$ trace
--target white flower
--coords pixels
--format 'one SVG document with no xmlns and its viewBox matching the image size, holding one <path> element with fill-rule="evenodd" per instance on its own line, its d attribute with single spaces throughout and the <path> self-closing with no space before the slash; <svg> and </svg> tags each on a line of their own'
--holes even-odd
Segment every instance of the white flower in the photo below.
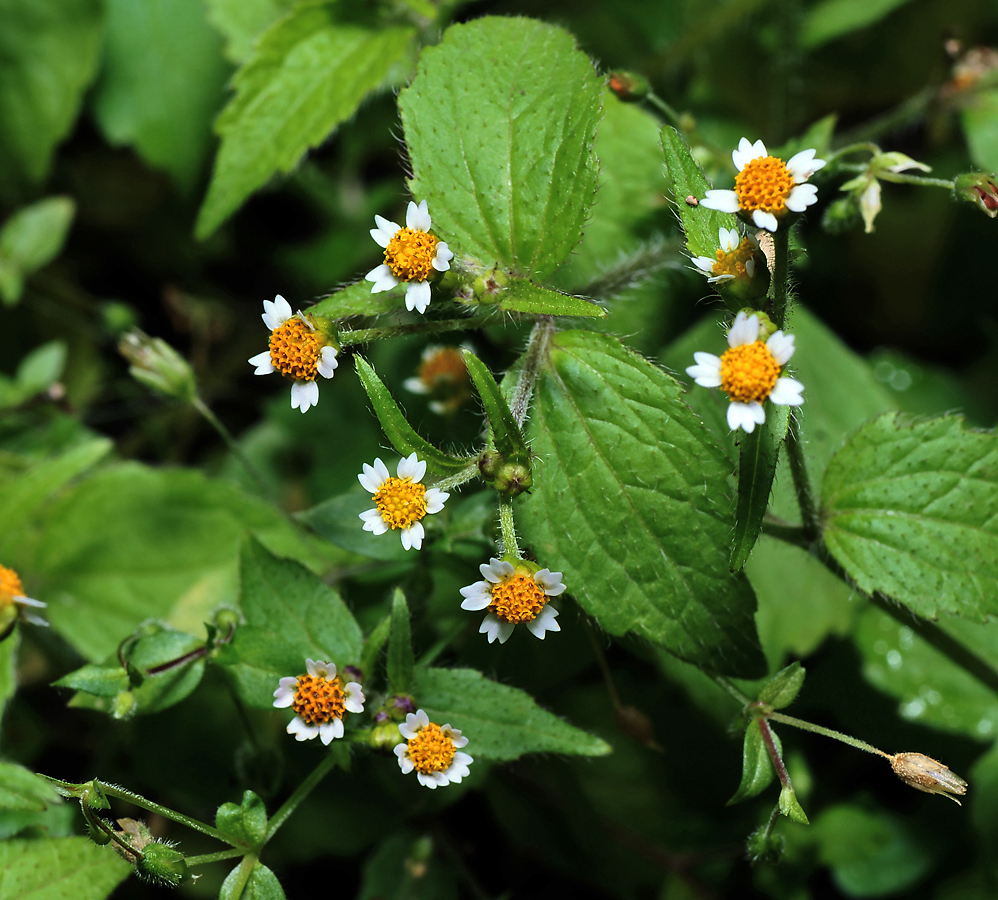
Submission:
<svg viewBox="0 0 998 900">
<path fill-rule="evenodd" d="M 719 252 L 716 257 L 701 256 L 693 258 L 694 265 L 706 276 L 709 283 L 715 283 L 733 280 L 741 274 L 751 279 L 754 275 L 756 263 L 753 257 L 758 243 L 752 238 L 747 236 L 743 238 L 736 229 L 726 229 L 722 227 L 718 233 Z"/>
<path fill-rule="evenodd" d="M 390 476 L 387 468 L 379 457 L 372 466 L 365 463 L 358 479 L 363 487 L 374 495 L 375 508 L 362 512 L 359 516 L 364 522 L 363 529 L 379 535 L 391 529 L 401 529 L 401 541 L 406 550 L 411 548 L 420 549 L 424 535 L 424 529 L 420 520 L 428 514 L 434 514 L 441 511 L 450 494 L 434 488 L 427 489 L 421 482 L 426 470 L 426 462 L 419 460 L 415 452 L 398 462 L 397 477 Z"/>
<path fill-rule="evenodd" d="M 801 383 L 793 378 L 780 376 L 780 371 L 794 353 L 794 337 L 777 330 L 765 343 L 759 340 L 760 317 L 739 312 L 727 336 L 729 348 L 720 358 L 710 353 L 698 352 L 694 354 L 696 364 L 685 370 L 700 386 L 711 388 L 719 387 L 728 394 L 731 401 L 727 411 L 727 422 L 732 431 L 741 428 L 750 433 L 756 425 L 766 422 L 763 402 L 767 399 L 778 405 L 800 406 L 803 402 Z"/>
<path fill-rule="evenodd" d="M 309 740 L 319 736 L 324 745 L 344 735 L 343 716 L 345 711 L 359 713 L 363 711 L 365 698 L 361 685 L 356 682 L 349 682 L 344 685 L 336 673 L 336 666 L 331 663 L 306 659 L 307 675 L 281 678 L 275 691 L 273 706 L 279 708 L 292 707 L 296 714 L 287 727 L 287 732 L 294 735 L 297 741 Z"/>
<path fill-rule="evenodd" d="M 460 783 L 463 778 L 469 776 L 469 767 L 474 758 L 460 750 L 469 743 L 460 730 L 453 728 L 448 724 L 441 726 L 431 722 L 426 712 L 420 708 L 416 713 L 407 714 L 405 723 L 399 725 L 399 731 L 406 741 L 395 746 L 394 750 L 402 773 L 407 774 L 416 769 L 418 782 L 431 789 L 451 783 Z"/>
<path fill-rule="evenodd" d="M 809 149 L 799 152 L 786 162 L 768 155 L 765 145 L 759 139 L 753 144 L 743 137 L 731 157 L 738 173 L 734 190 L 708 190 L 701 204 L 709 208 L 730 213 L 743 213 L 758 227 L 773 232 L 777 231 L 778 221 L 787 211 L 799 213 L 817 201 L 816 186 L 805 183 L 816 171 L 825 165 L 825 160 L 815 159 L 815 149 Z"/>
<path fill-rule="evenodd" d="M 430 279 L 434 273 L 448 271 L 453 254 L 447 244 L 429 233 L 431 222 L 425 199 L 418 205 L 412 201 L 408 203 L 405 228 L 380 216 L 375 216 L 377 228 L 370 230 L 371 236 L 385 251 L 383 264 L 370 271 L 364 278 L 373 283 L 372 293 L 387 291 L 402 283 L 407 285 L 405 298 L 406 308 L 410 311 L 425 312 L 430 302 Z"/>
<path fill-rule="evenodd" d="M 548 604 L 548 598 L 560 595 L 566 588 L 562 581 L 562 573 L 543 568 L 535 571 L 521 560 L 515 565 L 509 561 L 491 558 L 489 563 L 479 565 L 483 579 L 459 590 L 464 598 L 461 607 L 467 610 L 489 609 L 479 631 L 488 635 L 489 644 L 496 640 L 505 643 L 512 633 L 516 624 L 524 624 L 533 635 L 543 640 L 547 631 L 561 631 L 556 618 L 559 612 Z"/>
<path fill-rule="evenodd" d="M 28 610 L 32 608 L 38 609 L 46 608 L 47 604 L 29 597 L 25 595 L 21 579 L 15 570 L 0 565 L 0 634 L 4 633 L 8 627 L 12 626 L 15 619 L 19 618 L 32 624 L 42 626 L 48 626 L 49 622 Z"/>
<path fill-rule="evenodd" d="M 267 375 L 276 371 L 295 379 L 291 392 L 292 408 L 301 408 L 302 414 L 317 404 L 319 392 L 316 375 L 331 379 L 337 366 L 337 350 L 332 346 L 324 343 L 311 322 L 301 313 L 294 315 L 289 304 L 280 294 L 273 301 L 264 301 L 263 321 L 271 331 L 270 349 L 247 360 L 256 367 L 254 375 Z"/>
</svg>

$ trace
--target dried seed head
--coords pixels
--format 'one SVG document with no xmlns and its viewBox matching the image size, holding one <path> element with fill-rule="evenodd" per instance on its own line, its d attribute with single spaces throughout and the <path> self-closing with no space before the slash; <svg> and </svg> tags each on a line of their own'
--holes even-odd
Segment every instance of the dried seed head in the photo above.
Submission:
<svg viewBox="0 0 998 900">
<path fill-rule="evenodd" d="M 943 764 L 920 753 L 906 752 L 895 754 L 889 758 L 893 769 L 900 779 L 913 788 L 931 794 L 941 794 L 959 803 L 954 794 L 962 795 L 966 793 L 967 783 Z"/>
</svg>

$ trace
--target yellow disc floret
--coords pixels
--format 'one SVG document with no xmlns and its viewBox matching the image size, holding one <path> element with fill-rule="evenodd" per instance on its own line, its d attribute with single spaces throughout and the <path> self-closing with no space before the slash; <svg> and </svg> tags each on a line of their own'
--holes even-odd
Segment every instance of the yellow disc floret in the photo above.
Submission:
<svg viewBox="0 0 998 900">
<path fill-rule="evenodd" d="M 543 609 L 548 599 L 544 589 L 537 584 L 530 573 L 518 572 L 498 583 L 491 585 L 490 590 L 492 599 L 488 608 L 500 621 L 518 624 L 529 622 L 535 619 Z"/>
<path fill-rule="evenodd" d="M 748 238 L 743 238 L 736 249 L 727 253 L 722 249 L 717 249 L 716 260 L 712 270 L 714 276 L 729 275 L 739 279 L 749 277 L 746 267 L 746 263 L 753 258 L 755 250 L 754 246 Z"/>
<path fill-rule="evenodd" d="M 15 597 L 24 596 L 24 589 L 20 578 L 14 570 L 0 565 L 0 607 L 9 605 L 13 603 Z"/>
<path fill-rule="evenodd" d="M 308 323 L 299 316 L 294 316 L 272 331 L 270 339 L 270 352 L 272 364 L 277 371 L 298 381 L 311 381 L 316 379 L 317 367 L 323 347 Z"/>
<path fill-rule="evenodd" d="M 432 265 L 439 239 L 427 232 L 408 228 L 400 228 L 391 239 L 384 253 L 384 261 L 396 278 L 404 282 L 425 282 L 434 272 Z"/>
<path fill-rule="evenodd" d="M 750 160 L 736 176 L 735 189 L 741 209 L 749 211 L 761 210 L 777 215 L 785 209 L 786 201 L 795 185 L 795 179 L 781 159 L 770 156 Z"/>
<path fill-rule="evenodd" d="M 374 495 L 373 499 L 384 522 L 394 530 L 408 527 L 420 520 L 426 515 L 425 486 L 408 478 L 389 477 Z"/>
<path fill-rule="evenodd" d="M 306 674 L 299 677 L 292 706 L 293 711 L 308 725 L 320 725 L 336 719 L 342 719 L 345 711 L 344 694 L 341 681 L 338 676 L 328 680 L 324 678 Z"/>
<path fill-rule="evenodd" d="M 727 393 L 732 401 L 746 403 L 761 402 L 769 396 L 779 376 L 780 367 L 767 345 L 759 340 L 753 343 L 741 345 L 728 350 L 721 356 L 721 389 Z"/>
<path fill-rule="evenodd" d="M 419 730 L 416 737 L 408 740 L 408 754 L 416 771 L 424 775 L 446 771 L 452 764 L 456 750 L 453 740 L 436 723 L 431 723 Z"/>
</svg>

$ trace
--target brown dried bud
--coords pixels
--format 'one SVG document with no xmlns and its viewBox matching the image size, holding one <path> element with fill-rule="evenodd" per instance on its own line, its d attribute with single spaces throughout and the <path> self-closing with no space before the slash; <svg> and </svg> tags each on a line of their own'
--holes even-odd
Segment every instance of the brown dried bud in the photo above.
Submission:
<svg viewBox="0 0 998 900">
<path fill-rule="evenodd" d="M 923 754 L 911 752 L 904 752 L 888 757 L 894 771 L 900 779 L 913 788 L 931 794 L 942 794 L 962 806 L 953 794 L 964 795 L 968 784 L 943 764 Z"/>
</svg>

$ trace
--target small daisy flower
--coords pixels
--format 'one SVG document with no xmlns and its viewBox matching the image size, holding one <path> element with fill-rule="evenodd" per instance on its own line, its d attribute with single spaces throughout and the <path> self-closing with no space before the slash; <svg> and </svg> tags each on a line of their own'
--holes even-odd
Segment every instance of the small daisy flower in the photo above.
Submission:
<svg viewBox="0 0 998 900">
<path fill-rule="evenodd" d="M 700 385 L 706 387 L 720 387 L 730 398 L 726 421 L 732 430 L 742 428 L 749 433 L 766 420 L 763 403 L 767 398 L 777 405 L 801 406 L 803 385 L 793 378 L 780 376 L 781 369 L 794 354 L 794 337 L 777 330 L 764 344 L 759 338 L 760 324 L 758 315 L 747 316 L 743 311 L 738 313 L 727 337 L 729 349 L 720 357 L 704 352 L 694 353 L 696 364 L 685 370 Z"/>
<path fill-rule="evenodd" d="M 758 250 L 758 242 L 750 236 L 741 237 L 737 229 L 729 229 L 720 228 L 718 234 L 719 247 L 714 258 L 703 256 L 695 257 L 692 262 L 707 278 L 709 284 L 739 279 L 750 279 L 754 276 L 756 267 L 755 255 Z"/>
<path fill-rule="evenodd" d="M 485 580 L 474 583 L 459 590 L 464 599 L 460 607 L 467 610 L 489 610 L 478 632 L 487 634 L 490 644 L 497 639 L 502 643 L 506 642 L 517 624 L 523 624 L 538 638 L 543 640 L 547 631 L 557 632 L 561 630 L 556 618 L 559 612 L 548 604 L 549 597 L 557 596 L 565 591 L 561 572 L 552 572 L 546 568 L 535 570 L 521 559 L 515 564 L 492 557 L 488 563 L 480 565 L 480 571 Z"/>
<path fill-rule="evenodd" d="M 365 275 L 366 280 L 373 282 L 372 293 L 390 290 L 400 283 L 406 283 L 405 303 L 408 310 L 424 313 L 430 302 L 430 278 L 434 273 L 447 271 L 454 254 L 449 250 L 448 245 L 430 233 L 431 219 L 427 209 L 427 203 L 424 199 L 419 205 L 410 201 L 407 208 L 405 228 L 380 216 L 375 216 L 377 228 L 370 231 L 372 237 L 384 250 L 384 263 Z"/>
<path fill-rule="evenodd" d="M 407 714 L 406 721 L 397 727 L 406 741 L 395 746 L 394 750 L 402 773 L 407 774 L 415 770 L 420 784 L 432 789 L 452 783 L 460 783 L 469 773 L 469 767 L 474 758 L 460 750 L 469 743 L 460 730 L 453 728 L 448 724 L 442 726 L 432 723 L 424 710 L 420 709 L 415 713 Z"/>
<path fill-rule="evenodd" d="M 272 301 L 264 301 L 263 321 L 271 330 L 270 349 L 249 359 L 250 364 L 256 366 L 255 375 L 267 375 L 275 371 L 295 379 L 291 392 L 292 408 L 300 408 L 303 414 L 318 402 L 317 374 L 330 379 L 338 365 L 336 348 L 328 344 L 312 323 L 300 312 L 294 315 L 289 304 L 280 294 Z"/>
<path fill-rule="evenodd" d="M 427 346 L 423 353 L 417 376 L 406 379 L 403 386 L 410 392 L 423 395 L 430 395 L 435 398 L 428 403 L 430 410 L 440 415 L 455 412 L 471 397 L 470 380 L 466 363 L 460 347 L 450 346 Z"/>
<path fill-rule="evenodd" d="M 12 625 L 15 619 L 19 618 L 29 623 L 41 626 L 49 626 L 47 621 L 29 610 L 33 608 L 45 608 L 48 604 L 26 596 L 19 576 L 16 571 L 0 564 L 0 631 L 4 631 L 8 625 Z"/>
<path fill-rule="evenodd" d="M 346 711 L 359 714 L 364 708 L 365 697 L 360 684 L 356 682 L 347 682 L 344 686 L 333 663 L 306 659 L 307 674 L 296 677 L 285 677 L 280 679 L 278 688 L 274 693 L 274 708 L 292 708 L 296 715 L 287 727 L 287 732 L 294 735 L 297 741 L 309 740 L 319 736 L 324 745 L 344 735 L 343 717 Z"/>
<path fill-rule="evenodd" d="M 375 508 L 362 512 L 359 517 L 364 521 L 363 529 L 379 535 L 390 530 L 401 529 L 401 541 L 406 550 L 411 548 L 420 549 L 425 534 L 421 520 L 428 514 L 434 514 L 441 511 L 450 494 L 434 488 L 426 488 L 421 482 L 426 470 L 426 462 L 418 460 L 415 452 L 400 461 L 397 467 L 397 477 L 390 476 L 387 468 L 380 458 L 375 459 L 373 466 L 364 463 L 363 473 L 358 476 L 361 485 L 373 494 Z"/>
<path fill-rule="evenodd" d="M 779 220 L 789 212 L 800 213 L 817 201 L 816 186 L 805 183 L 816 171 L 825 165 L 825 160 L 815 159 L 815 149 L 802 150 L 785 163 L 778 158 L 768 155 L 765 145 L 759 139 L 753 144 L 743 137 L 731 157 L 738 172 L 734 190 L 708 190 L 700 205 L 723 212 L 739 213 L 748 218 L 758 227 L 775 233 Z"/>
</svg>

